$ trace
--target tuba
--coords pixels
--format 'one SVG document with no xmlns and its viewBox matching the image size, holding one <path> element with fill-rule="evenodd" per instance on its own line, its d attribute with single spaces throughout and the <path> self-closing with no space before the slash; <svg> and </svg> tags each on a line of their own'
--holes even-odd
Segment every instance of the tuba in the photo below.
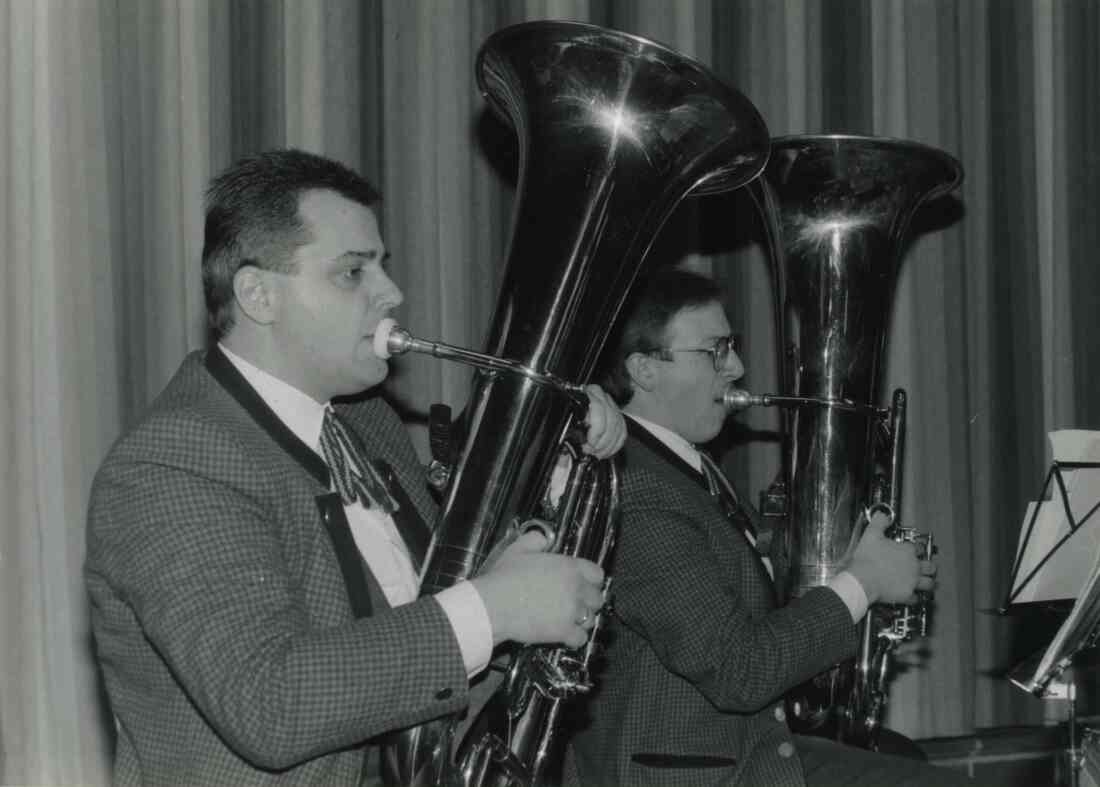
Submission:
<svg viewBox="0 0 1100 787">
<path fill-rule="evenodd" d="M 899 388 L 886 408 L 877 405 L 890 310 L 910 221 L 921 205 L 954 189 L 962 180 L 961 166 L 951 155 L 910 141 L 830 134 L 775 139 L 765 174 L 749 188 L 762 215 L 774 283 L 777 346 L 784 352 L 779 364 L 782 394 L 755 396 L 732 388 L 724 398 L 730 410 L 753 405 L 781 405 L 785 439 L 780 477 L 762 497 L 762 514 L 774 517 L 786 535 L 780 560 L 789 570 L 783 593 L 799 595 L 833 577 L 868 519 L 879 510 L 890 518 L 887 536 L 914 543 L 922 560 L 935 552 L 932 536 L 899 524 L 907 394 Z M 826 671 L 788 697 L 792 728 L 833 737 L 866 748 L 876 748 L 886 701 L 890 656 L 901 642 L 927 633 L 929 598 L 921 598 L 916 605 L 874 605 L 862 624 L 860 653 L 855 660 Z"/>
<path fill-rule="evenodd" d="M 570 484 L 557 511 L 545 516 L 548 482 L 562 455 L 571 426 L 578 420 L 578 384 L 590 377 L 599 351 L 658 230 L 685 195 L 727 192 L 760 174 L 770 153 L 767 127 L 751 102 L 694 61 L 646 39 L 585 24 L 562 22 L 531 22 L 499 30 L 484 43 L 477 58 L 477 80 L 491 108 L 514 128 L 519 139 L 519 177 L 504 278 L 484 353 L 472 353 L 391 333 L 383 350 L 411 349 L 475 364 L 472 395 L 460 425 L 461 441 L 447 484 L 422 577 L 421 592 L 428 595 L 475 575 L 490 550 L 510 533 L 529 526 L 551 527 L 554 547 L 588 557 L 580 542 L 591 544 L 597 559 L 609 550 L 609 538 L 598 532 L 574 533 L 572 516 L 586 522 L 587 511 L 604 512 L 595 529 L 614 527 L 614 473 L 571 471 Z M 468 746 L 455 746 L 455 719 L 436 720 L 393 735 L 382 751 L 384 780 L 390 785 L 538 784 L 543 774 L 563 699 L 584 690 L 594 636 L 579 652 L 551 648 L 521 649 L 503 685 L 505 718 Z"/>
</svg>

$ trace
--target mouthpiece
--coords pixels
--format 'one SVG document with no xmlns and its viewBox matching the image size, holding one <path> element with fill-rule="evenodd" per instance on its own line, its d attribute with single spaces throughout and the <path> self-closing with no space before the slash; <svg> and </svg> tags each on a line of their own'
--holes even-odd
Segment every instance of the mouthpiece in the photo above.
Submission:
<svg viewBox="0 0 1100 787">
<path fill-rule="evenodd" d="M 373 336 L 373 348 L 376 355 L 381 359 L 385 360 L 408 351 L 410 347 L 412 337 L 409 333 L 399 328 L 395 319 L 388 317 L 383 319 L 378 323 Z"/>
<path fill-rule="evenodd" d="M 731 412 L 737 412 L 746 409 L 751 406 L 758 405 L 765 405 L 770 404 L 769 397 L 765 395 L 755 395 L 743 389 L 729 387 L 724 392 L 721 400 L 723 405 Z"/>
</svg>

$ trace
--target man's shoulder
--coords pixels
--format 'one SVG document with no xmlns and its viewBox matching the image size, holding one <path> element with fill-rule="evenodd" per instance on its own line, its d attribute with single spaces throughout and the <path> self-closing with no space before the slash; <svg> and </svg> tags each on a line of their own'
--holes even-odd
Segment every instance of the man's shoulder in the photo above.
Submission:
<svg viewBox="0 0 1100 787">
<path fill-rule="evenodd" d="M 129 427 L 124 430 L 106 455 L 103 466 L 122 461 L 145 458 L 155 462 L 156 457 L 177 452 L 189 445 L 216 443 L 225 432 L 224 426 L 227 419 L 239 421 L 243 411 L 216 381 L 205 367 L 205 351 L 198 350 L 187 355 L 169 382 Z"/>
<path fill-rule="evenodd" d="M 88 504 L 89 537 L 102 524 L 109 521 L 120 506 L 141 505 L 140 501 L 154 490 L 161 495 L 180 478 L 194 478 L 226 475 L 228 468 L 245 466 L 249 460 L 243 443 L 220 425 L 215 402 L 217 385 L 203 366 L 204 352 L 195 352 L 186 357 L 171 380 L 149 406 L 119 437 L 105 455 L 92 481 Z"/>
<path fill-rule="evenodd" d="M 655 533 L 668 533 L 670 523 L 674 521 L 693 528 L 706 529 L 720 524 L 720 518 L 709 494 L 701 483 L 692 478 L 690 472 L 677 461 L 644 440 L 638 440 L 630 436 L 623 450 L 622 485 L 622 509 L 631 529 L 645 540 Z"/>
<path fill-rule="evenodd" d="M 659 470 L 669 467 L 667 460 L 656 451 L 649 439 L 645 439 L 638 433 L 633 431 L 628 433 L 623 449 L 623 453 L 628 465 L 633 465 L 637 467 L 646 467 Z"/>
<path fill-rule="evenodd" d="M 674 483 L 687 482 L 688 480 L 667 455 L 655 448 L 651 441 L 642 439 L 632 434 L 626 440 L 623 450 L 623 469 L 627 479 L 645 478 L 650 482 L 655 477 L 663 482 L 668 481 Z"/>
</svg>

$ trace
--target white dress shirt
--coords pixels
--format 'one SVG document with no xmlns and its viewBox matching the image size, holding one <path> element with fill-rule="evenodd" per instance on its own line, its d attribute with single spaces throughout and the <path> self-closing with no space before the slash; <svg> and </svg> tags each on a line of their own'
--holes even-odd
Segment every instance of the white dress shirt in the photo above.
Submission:
<svg viewBox="0 0 1100 787">
<path fill-rule="evenodd" d="M 667 428 L 630 413 L 625 413 L 699 473 L 703 474 L 702 461 L 699 450 L 682 436 Z M 866 593 L 857 578 L 848 571 L 840 571 L 825 584 L 837 594 L 848 608 L 854 622 L 861 620 L 868 610 L 868 601 Z M 761 556 L 769 573 L 774 579 L 774 569 L 769 558 Z M 746 532 L 747 538 L 755 548 L 755 540 L 751 534 Z"/>
<path fill-rule="evenodd" d="M 392 607 L 413 601 L 418 597 L 420 581 L 406 545 L 391 516 L 387 513 L 365 507 L 357 501 L 344 507 L 350 529 L 357 547 Z M 321 404 L 308 395 L 257 367 L 219 344 L 219 348 L 285 425 L 305 444 L 321 455 L 319 444 L 324 414 L 331 404 Z M 491 657 L 493 642 L 492 627 L 483 601 L 473 584 L 462 581 L 434 595 L 450 622 L 458 641 L 468 676 L 472 676 L 484 669 Z"/>
</svg>

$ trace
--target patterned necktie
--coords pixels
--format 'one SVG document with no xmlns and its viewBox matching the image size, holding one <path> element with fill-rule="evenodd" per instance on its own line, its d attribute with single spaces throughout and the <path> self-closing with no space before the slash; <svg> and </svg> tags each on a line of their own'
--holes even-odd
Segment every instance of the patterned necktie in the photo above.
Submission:
<svg viewBox="0 0 1100 787">
<path fill-rule="evenodd" d="M 367 509 L 376 508 L 390 514 L 398 510 L 398 504 L 390 493 L 380 472 L 368 461 L 363 460 L 346 427 L 329 406 L 325 411 L 320 438 L 321 453 L 330 470 L 335 488 L 346 506 L 358 501 Z"/>
<path fill-rule="evenodd" d="M 699 451 L 702 462 L 703 474 L 706 478 L 711 495 L 717 500 L 729 519 L 738 524 L 755 542 L 758 538 L 758 534 L 750 515 L 741 503 L 739 497 L 714 460 L 704 451 Z"/>
</svg>

